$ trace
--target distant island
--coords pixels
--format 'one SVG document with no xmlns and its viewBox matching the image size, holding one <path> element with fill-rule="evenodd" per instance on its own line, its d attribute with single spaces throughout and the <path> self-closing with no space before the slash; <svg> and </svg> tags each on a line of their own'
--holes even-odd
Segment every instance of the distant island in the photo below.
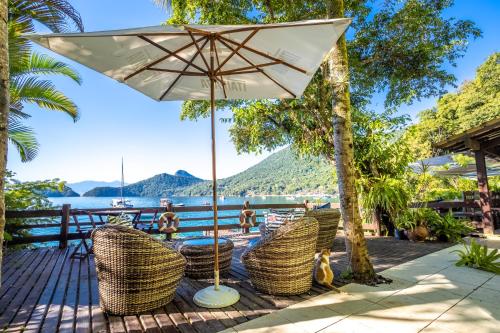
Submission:
<svg viewBox="0 0 500 333">
<path fill-rule="evenodd" d="M 309 158 L 299 157 L 288 147 L 271 155 L 259 163 L 236 175 L 218 180 L 218 191 L 220 195 L 229 196 L 289 195 L 308 195 L 335 194 L 338 190 L 333 166 L 322 158 Z M 194 196 L 206 196 L 211 194 L 211 181 L 200 179 L 183 170 L 178 170 L 174 175 L 163 173 L 141 181 L 124 186 L 123 195 L 129 197 Z M 116 197 L 120 195 L 119 183 L 114 186 L 103 186 L 99 185 L 83 193 L 83 197 Z M 81 183 L 91 183 L 91 181 Z"/>
</svg>

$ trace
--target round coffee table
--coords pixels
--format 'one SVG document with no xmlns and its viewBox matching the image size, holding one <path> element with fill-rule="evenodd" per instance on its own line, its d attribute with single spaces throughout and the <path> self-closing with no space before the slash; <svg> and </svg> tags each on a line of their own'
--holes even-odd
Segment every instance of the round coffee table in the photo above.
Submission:
<svg viewBox="0 0 500 333">
<path fill-rule="evenodd" d="M 213 278 L 214 274 L 214 239 L 210 237 L 203 237 L 190 239 L 180 242 L 176 245 L 176 249 L 186 258 L 187 262 L 185 273 L 186 276 L 193 278 Z M 219 238 L 219 274 L 222 276 L 229 272 L 232 258 L 232 252 L 234 245 L 231 240 L 224 238 Z"/>
</svg>

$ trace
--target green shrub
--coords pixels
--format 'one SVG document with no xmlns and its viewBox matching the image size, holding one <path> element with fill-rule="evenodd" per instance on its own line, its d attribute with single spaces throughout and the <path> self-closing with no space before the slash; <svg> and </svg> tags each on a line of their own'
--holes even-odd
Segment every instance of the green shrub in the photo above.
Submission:
<svg viewBox="0 0 500 333">
<path fill-rule="evenodd" d="M 399 214 L 395 219 L 394 223 L 397 229 L 414 230 L 418 226 L 423 226 L 425 227 L 434 223 L 441 218 L 438 213 L 431 209 L 427 208 L 418 208 L 414 209 L 410 209 L 406 210 Z"/>
<path fill-rule="evenodd" d="M 459 219 L 454 218 L 452 213 L 450 212 L 444 216 L 437 219 L 431 220 L 431 223 L 429 223 L 429 228 L 434 235 L 440 240 L 446 241 L 455 242 L 459 241 L 462 237 L 468 234 L 474 230 L 474 228 L 464 221 Z"/>
<path fill-rule="evenodd" d="M 464 243 L 464 250 L 456 250 L 451 252 L 456 252 L 460 255 L 460 260 L 456 262 L 456 266 L 466 266 L 495 273 L 496 274 L 500 274 L 500 253 L 498 253 L 498 249 L 493 249 L 489 254 L 487 246 L 478 244 L 473 238 L 468 246 Z"/>
</svg>

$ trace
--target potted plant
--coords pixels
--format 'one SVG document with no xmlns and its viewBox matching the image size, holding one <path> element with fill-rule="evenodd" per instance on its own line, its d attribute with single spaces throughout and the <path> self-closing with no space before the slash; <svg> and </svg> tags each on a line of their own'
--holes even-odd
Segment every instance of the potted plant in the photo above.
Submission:
<svg viewBox="0 0 500 333">
<path fill-rule="evenodd" d="M 409 240 L 412 241 L 423 241 L 429 236 L 429 232 L 427 226 L 432 223 L 436 220 L 440 218 L 439 214 L 432 209 L 424 208 L 418 208 L 414 209 L 409 209 L 399 214 L 395 221 L 396 226 L 398 226 L 398 229 L 404 229 Z"/>
<path fill-rule="evenodd" d="M 457 242 L 463 237 L 467 235 L 475 229 L 465 221 L 458 219 L 454 218 L 453 214 L 450 212 L 444 216 L 438 219 L 432 220 L 429 226 L 431 232 L 439 241 L 450 242 Z"/>
</svg>

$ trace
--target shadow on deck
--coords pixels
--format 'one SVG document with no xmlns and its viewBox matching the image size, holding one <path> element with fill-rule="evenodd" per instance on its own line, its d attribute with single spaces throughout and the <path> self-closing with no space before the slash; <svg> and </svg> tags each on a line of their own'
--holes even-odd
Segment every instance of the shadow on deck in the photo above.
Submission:
<svg viewBox="0 0 500 333">
<path fill-rule="evenodd" d="M 93 258 L 82 260 L 69 258 L 70 249 L 41 248 L 8 252 L 3 262 L 2 286 L 0 290 L 0 328 L 5 332 L 179 332 L 187 333 L 194 332 L 202 333 L 216 332 L 256 318 L 274 311 L 311 298 L 328 291 L 324 288 L 316 285 L 306 294 L 287 297 L 279 297 L 262 294 L 254 290 L 238 257 L 246 246 L 248 238 L 234 238 L 235 247 L 230 275 L 223 279 L 223 283 L 237 289 L 241 295 L 241 300 L 231 307 L 210 310 L 197 307 L 192 300 L 194 293 L 210 284 L 210 280 L 183 279 L 174 301 L 163 308 L 136 316 L 109 316 L 100 311 L 95 267 Z M 397 241 L 391 238 L 367 238 L 369 252 L 376 270 L 380 271 L 449 246 L 443 243 L 411 243 L 407 241 Z M 342 236 L 335 240 L 331 261 L 337 276 L 345 269 L 347 264 Z"/>
</svg>

